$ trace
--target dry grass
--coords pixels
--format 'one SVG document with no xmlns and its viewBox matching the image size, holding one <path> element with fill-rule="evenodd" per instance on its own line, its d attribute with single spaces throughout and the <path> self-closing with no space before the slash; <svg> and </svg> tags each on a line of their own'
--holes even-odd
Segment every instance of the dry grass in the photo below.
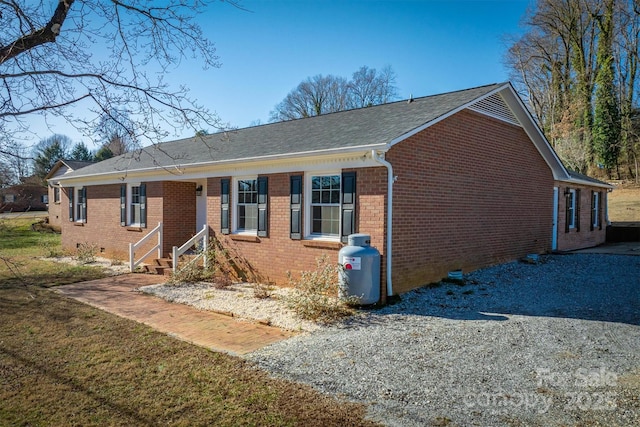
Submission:
<svg viewBox="0 0 640 427">
<path fill-rule="evenodd" d="M 115 316 L 63 297 L 45 288 L 53 284 L 94 278 L 102 273 L 99 269 L 71 267 L 37 260 L 42 247 L 35 247 L 42 237 L 18 227 L 10 226 L 0 230 L 0 255 L 19 263 L 26 284 L 11 275 L 4 264 L 0 266 L 0 351 L 0 425 L 219 425 L 223 426 L 250 425 L 372 425 L 363 420 L 364 407 L 335 401 L 304 386 L 272 378 L 240 359 L 206 350 L 172 338 L 135 322 Z"/>
<path fill-rule="evenodd" d="M 640 186 L 628 184 L 626 185 L 620 185 L 615 188 L 614 191 L 608 194 L 608 203 L 609 219 L 613 222 L 640 222 Z"/>
</svg>

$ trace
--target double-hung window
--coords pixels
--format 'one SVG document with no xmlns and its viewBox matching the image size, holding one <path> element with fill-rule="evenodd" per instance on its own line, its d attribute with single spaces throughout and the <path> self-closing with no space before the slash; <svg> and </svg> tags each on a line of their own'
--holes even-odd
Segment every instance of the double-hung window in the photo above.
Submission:
<svg viewBox="0 0 640 427">
<path fill-rule="evenodd" d="M 580 232 L 580 221 L 581 215 L 580 211 L 581 205 L 581 189 L 573 189 L 567 188 L 565 191 L 566 209 L 565 232 L 569 233 L 571 229 L 575 229 L 575 231 Z"/>
<path fill-rule="evenodd" d="M 341 185 L 341 174 L 324 174 L 322 175 L 310 175 L 310 193 L 311 197 L 309 210 L 310 216 L 309 225 L 310 229 L 308 234 L 311 236 L 336 238 L 340 236 L 340 217 L 341 211 L 340 207 Z"/>
<path fill-rule="evenodd" d="M 236 203 L 235 230 L 238 232 L 245 232 L 256 233 L 258 226 L 258 186 L 256 178 L 239 178 L 235 180 L 235 199 Z"/>
<path fill-rule="evenodd" d="M 346 171 L 343 172 L 308 173 L 304 175 L 304 196 L 302 189 L 303 175 L 291 175 L 290 180 L 290 238 L 296 240 L 302 239 L 337 240 L 346 242 L 349 235 L 354 233 L 356 229 L 356 171 Z"/>
<path fill-rule="evenodd" d="M 600 224 L 600 220 L 599 216 L 600 210 L 599 206 L 600 204 L 600 196 L 599 192 L 592 192 L 591 216 L 591 230 L 598 228 Z"/>
<path fill-rule="evenodd" d="M 121 226 L 128 226 L 146 228 L 146 184 L 142 183 L 133 183 L 131 184 L 122 184 L 120 191 L 120 222 Z"/>
<path fill-rule="evenodd" d="M 60 203 L 60 189 L 58 186 L 54 186 L 53 189 L 53 193 L 54 203 Z"/>
<path fill-rule="evenodd" d="M 576 228 L 576 190 L 570 188 L 567 200 L 567 214 L 568 228 L 571 229 Z"/>
<path fill-rule="evenodd" d="M 82 223 L 86 223 L 87 217 L 87 206 L 86 187 L 70 187 L 68 191 L 69 201 L 69 220 L 72 222 Z"/>
<path fill-rule="evenodd" d="M 130 216 L 129 223 L 132 225 L 139 225 L 141 216 L 141 210 L 140 185 L 132 185 L 130 188 L 130 195 L 129 212 Z"/>
</svg>

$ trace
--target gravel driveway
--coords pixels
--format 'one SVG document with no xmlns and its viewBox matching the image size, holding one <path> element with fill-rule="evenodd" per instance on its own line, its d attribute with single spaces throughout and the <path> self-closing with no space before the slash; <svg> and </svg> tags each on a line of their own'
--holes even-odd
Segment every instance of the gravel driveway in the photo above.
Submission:
<svg viewBox="0 0 640 427">
<path fill-rule="evenodd" d="M 250 354 L 246 357 L 277 376 L 310 384 L 323 392 L 367 404 L 371 418 L 392 426 L 481 426 L 640 425 L 640 257 L 608 255 L 574 254 L 542 257 L 539 264 L 510 263 L 478 271 L 466 276 L 467 285 L 448 284 L 404 294 L 401 303 L 378 310 L 350 323 L 290 339 Z"/>
</svg>

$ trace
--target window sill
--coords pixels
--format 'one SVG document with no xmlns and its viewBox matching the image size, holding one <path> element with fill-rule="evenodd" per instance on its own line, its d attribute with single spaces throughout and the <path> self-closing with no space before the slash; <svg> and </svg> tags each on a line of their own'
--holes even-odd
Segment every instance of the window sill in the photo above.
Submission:
<svg viewBox="0 0 640 427">
<path fill-rule="evenodd" d="M 141 227 L 137 226 L 127 226 L 126 229 L 126 231 L 138 232 L 142 232 L 143 231 Z"/>
<path fill-rule="evenodd" d="M 76 226 L 83 227 L 84 225 L 84 223 L 82 222 L 73 222 L 73 225 Z"/>
<path fill-rule="evenodd" d="M 231 240 L 238 241 L 248 242 L 259 243 L 260 239 L 256 235 L 236 234 L 230 234 L 229 237 Z"/>
<path fill-rule="evenodd" d="M 337 241 L 315 240 L 303 240 L 302 242 L 305 247 L 315 248 L 328 249 L 340 249 L 344 246 L 341 242 Z"/>
</svg>

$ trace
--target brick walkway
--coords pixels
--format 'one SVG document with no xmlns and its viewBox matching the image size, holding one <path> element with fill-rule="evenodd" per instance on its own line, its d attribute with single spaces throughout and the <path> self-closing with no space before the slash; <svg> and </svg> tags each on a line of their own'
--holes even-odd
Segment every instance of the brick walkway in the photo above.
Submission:
<svg viewBox="0 0 640 427">
<path fill-rule="evenodd" d="M 220 314 L 199 310 L 186 305 L 171 303 L 156 297 L 134 291 L 139 287 L 163 282 L 163 276 L 139 274 L 126 274 L 102 279 L 55 287 L 56 292 L 117 315 L 143 323 L 159 331 L 194 344 L 214 350 L 237 355 L 245 354 L 275 342 L 291 337 L 293 333 L 277 328 L 239 320 Z"/>
</svg>

